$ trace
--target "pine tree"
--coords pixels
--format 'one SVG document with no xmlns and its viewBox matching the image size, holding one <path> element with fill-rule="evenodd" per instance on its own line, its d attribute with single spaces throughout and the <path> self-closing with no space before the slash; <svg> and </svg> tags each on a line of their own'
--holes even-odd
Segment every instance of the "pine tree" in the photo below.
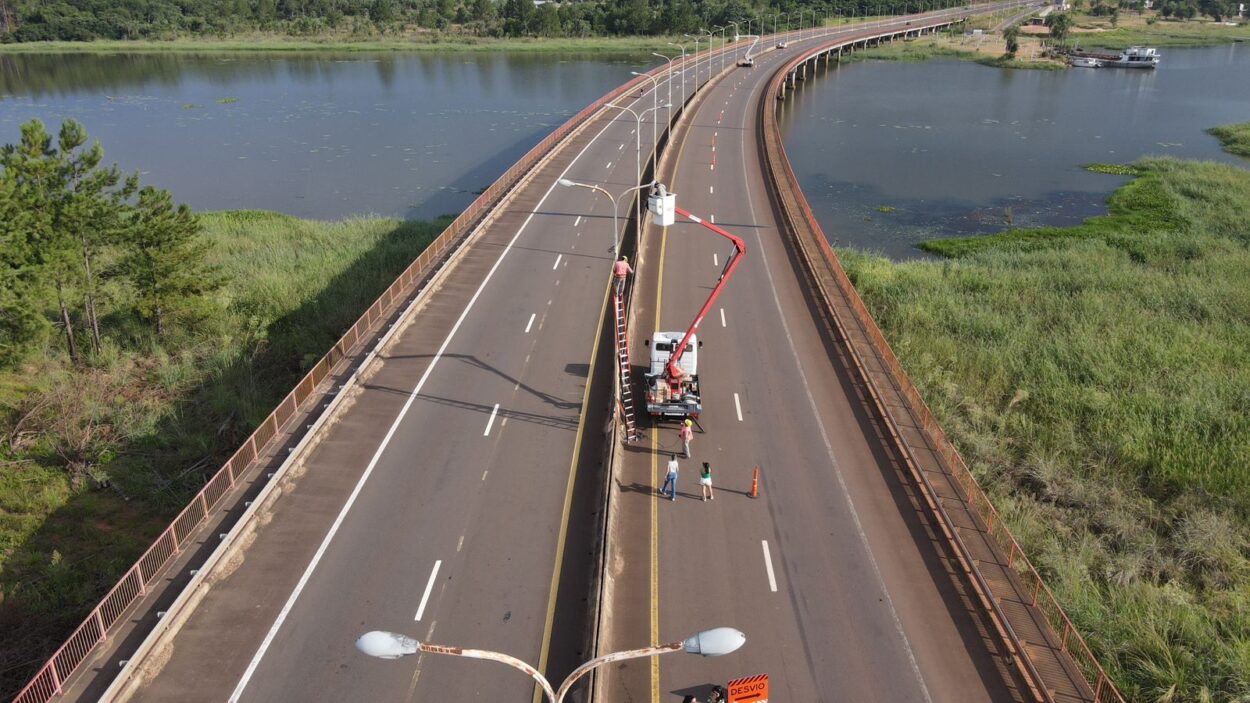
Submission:
<svg viewBox="0 0 1250 703">
<path fill-rule="evenodd" d="M 124 252 L 120 270 L 135 290 L 139 315 L 153 323 L 157 336 L 166 336 L 170 319 L 176 312 L 186 309 L 197 298 L 220 288 L 224 281 L 218 269 L 207 264 L 208 244 L 202 240 L 200 222 L 186 205 L 174 206 L 169 192 L 149 187 L 141 189 L 133 219 L 124 236 Z"/>
<path fill-rule="evenodd" d="M 14 175 L 7 170 L 0 174 L 0 364 L 9 364 L 23 357 L 33 341 L 39 337 L 46 325 L 39 297 L 39 272 L 34 251 L 30 239 L 30 233 L 41 228 L 44 211 L 21 207 L 23 199 Z"/>
<path fill-rule="evenodd" d="M 57 224 L 56 212 L 64 197 L 63 169 L 59 168 L 57 156 L 50 136 L 41 121 L 33 120 L 21 126 L 21 143 L 5 145 L 0 151 L 0 163 L 7 177 L 13 179 L 17 198 L 16 207 L 23 213 L 41 212 L 43 216 L 32 222 L 26 237 L 39 278 L 55 292 L 58 306 L 58 321 L 65 335 L 67 350 L 75 364 L 80 360 L 69 301 L 75 270 L 74 243 Z"/>
<path fill-rule="evenodd" d="M 121 228 L 128 201 L 138 189 L 138 176 L 133 175 L 123 181 L 117 166 L 102 168 L 103 151 L 98 141 L 82 152 L 77 151 L 89 141 L 82 124 L 68 119 L 62 126 L 58 139 L 60 178 L 64 185 L 55 210 L 57 217 L 56 227 L 75 240 L 80 261 L 79 275 L 85 321 L 91 339 L 93 351 L 98 354 L 102 349 L 102 338 L 99 322 L 99 306 L 101 273 L 99 258 Z"/>
</svg>

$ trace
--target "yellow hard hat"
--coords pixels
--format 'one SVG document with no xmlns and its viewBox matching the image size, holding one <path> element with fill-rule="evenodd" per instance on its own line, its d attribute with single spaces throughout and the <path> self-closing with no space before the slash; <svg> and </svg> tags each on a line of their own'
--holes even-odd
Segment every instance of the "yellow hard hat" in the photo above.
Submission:
<svg viewBox="0 0 1250 703">
<path fill-rule="evenodd" d="M 683 423 L 687 426 L 692 426 L 693 424 L 692 420 L 690 419 L 686 419 Z"/>
</svg>

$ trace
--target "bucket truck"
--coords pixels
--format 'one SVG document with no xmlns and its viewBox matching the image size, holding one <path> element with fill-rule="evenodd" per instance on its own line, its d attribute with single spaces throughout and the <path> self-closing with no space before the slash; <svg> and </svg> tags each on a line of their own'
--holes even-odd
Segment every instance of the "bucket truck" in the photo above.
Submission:
<svg viewBox="0 0 1250 703">
<path fill-rule="evenodd" d="M 679 215 L 733 242 L 734 250 L 727 259 L 714 288 L 686 331 L 657 331 L 647 343 L 650 348 L 650 364 L 646 378 L 647 409 L 652 416 L 681 418 L 698 417 L 702 410 L 700 379 L 698 372 L 698 348 L 703 345 L 697 340 L 697 330 L 739 264 L 745 251 L 745 245 L 742 239 L 676 206 L 674 195 L 666 192 L 662 183 L 649 199 L 649 208 L 653 214 L 655 223 L 666 226 L 676 221 L 674 215 Z"/>
</svg>

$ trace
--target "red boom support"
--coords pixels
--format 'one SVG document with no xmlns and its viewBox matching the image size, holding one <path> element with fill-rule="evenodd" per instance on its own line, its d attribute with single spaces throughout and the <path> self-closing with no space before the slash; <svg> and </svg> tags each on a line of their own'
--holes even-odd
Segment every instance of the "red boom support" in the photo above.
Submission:
<svg viewBox="0 0 1250 703">
<path fill-rule="evenodd" d="M 744 240 L 711 223 L 704 220 L 679 207 L 673 207 L 676 213 L 732 241 L 735 249 L 727 261 L 714 288 L 670 358 L 666 370 L 669 379 L 680 377 L 681 373 L 677 365 L 688 345 L 691 337 L 696 331 L 739 263 L 746 250 Z"/>
</svg>

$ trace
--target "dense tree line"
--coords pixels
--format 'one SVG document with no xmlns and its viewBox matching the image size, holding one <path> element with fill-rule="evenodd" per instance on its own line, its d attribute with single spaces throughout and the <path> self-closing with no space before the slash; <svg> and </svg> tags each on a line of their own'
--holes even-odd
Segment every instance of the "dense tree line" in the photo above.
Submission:
<svg viewBox="0 0 1250 703">
<path fill-rule="evenodd" d="M 90 143 L 83 127 L 73 119 L 64 123 L 55 139 L 38 119 L 22 125 L 20 143 L 0 147 L 0 365 L 18 362 L 55 334 L 73 363 L 86 363 L 103 352 L 107 340 L 122 346 L 152 338 L 163 343 L 179 323 L 189 324 L 206 313 L 204 295 L 223 283 L 217 272 L 205 264 L 206 249 L 196 217 L 186 206 L 175 206 L 166 191 L 140 186 L 138 174 L 125 175 L 115 166 L 103 166 L 103 152 L 98 142 Z"/>
<path fill-rule="evenodd" d="M 1186 20 L 1200 16 L 1206 16 L 1217 22 L 1236 15 L 1237 3 L 1241 0 L 1156 0 L 1152 5 L 1162 17 Z M 1076 6 L 1080 8 L 1088 4 L 1087 12 L 1093 16 L 1110 17 L 1114 22 L 1122 11 L 1131 11 L 1142 14 L 1146 8 L 1145 0 L 1088 0 L 1088 2 L 1077 2 Z"/>
<path fill-rule="evenodd" d="M 913 12 L 960 4 L 957 0 L 573 0 L 535 4 L 534 0 L 0 0 L 0 41 L 14 41 L 170 38 L 180 35 L 225 35 L 256 30 L 302 35 L 406 31 L 417 29 L 451 31 L 482 36 L 578 36 L 680 34 L 738 19 L 766 20 L 771 31 L 774 15 L 788 13 L 790 26 L 797 27 L 801 9 L 809 27 L 814 17 Z"/>
</svg>

